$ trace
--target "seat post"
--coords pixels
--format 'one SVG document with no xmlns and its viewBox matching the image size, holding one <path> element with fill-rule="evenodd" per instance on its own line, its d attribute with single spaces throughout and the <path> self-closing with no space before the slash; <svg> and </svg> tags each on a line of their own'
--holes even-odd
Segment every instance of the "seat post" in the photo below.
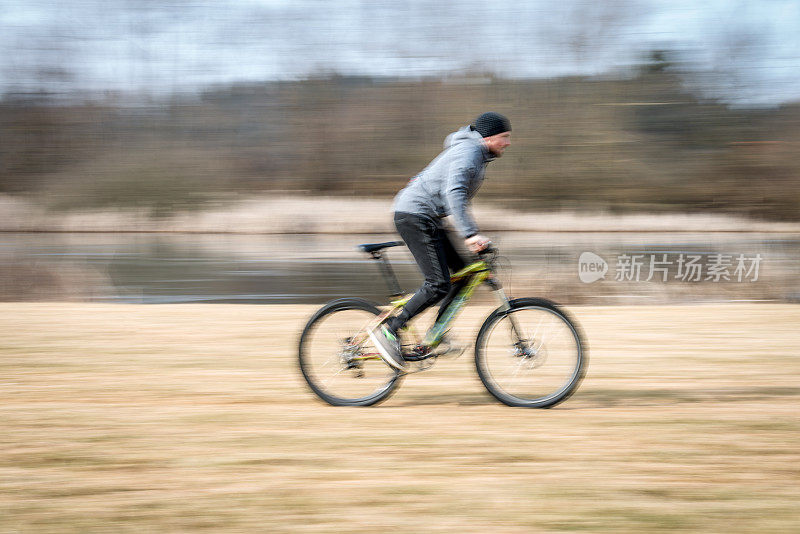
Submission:
<svg viewBox="0 0 800 534">
<path fill-rule="evenodd" d="M 382 273 L 391 291 L 390 296 L 394 297 L 402 295 L 402 290 L 399 284 L 396 276 L 387 258 L 379 251 L 374 251 L 370 253 L 374 259 L 379 261 L 379 265 Z"/>
</svg>

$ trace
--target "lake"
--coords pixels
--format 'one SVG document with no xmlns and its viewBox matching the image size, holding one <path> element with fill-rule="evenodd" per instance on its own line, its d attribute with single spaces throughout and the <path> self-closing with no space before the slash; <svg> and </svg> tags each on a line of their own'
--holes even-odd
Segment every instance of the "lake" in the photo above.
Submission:
<svg viewBox="0 0 800 534">
<path fill-rule="evenodd" d="M 375 262 L 356 248 L 358 244 L 396 239 L 390 235 L 277 235 L 121 233 L 0 233 L 0 270 L 5 300 L 84 300 L 141 303 L 214 302 L 231 303 L 320 303 L 337 297 L 355 295 L 383 301 L 388 292 Z M 509 232 L 491 236 L 505 257 L 500 274 L 513 295 L 545 296 L 566 303 L 616 304 L 745 300 L 800 301 L 796 274 L 800 253 L 800 234 L 714 233 L 673 233 Z M 412 258 L 404 246 L 387 251 L 405 291 L 414 289 L 422 282 Z M 691 257 L 700 271 L 689 272 Z M 593 262 L 578 265 L 583 258 L 594 258 Z"/>
</svg>

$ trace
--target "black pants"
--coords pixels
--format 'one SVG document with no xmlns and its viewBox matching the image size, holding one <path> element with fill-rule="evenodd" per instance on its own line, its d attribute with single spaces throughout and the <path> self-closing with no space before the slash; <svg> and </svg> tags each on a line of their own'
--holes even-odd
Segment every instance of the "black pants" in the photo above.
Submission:
<svg viewBox="0 0 800 534">
<path fill-rule="evenodd" d="M 464 284 L 462 283 L 450 284 L 450 269 L 454 272 L 464 267 L 465 263 L 456 250 L 445 230 L 429 217 L 401 212 L 395 212 L 394 219 L 396 228 L 413 255 L 424 277 L 424 284 L 412 297 L 398 316 L 390 320 L 389 326 L 396 330 L 402 327 L 412 318 L 443 299 L 439 313 L 439 318 Z"/>
</svg>

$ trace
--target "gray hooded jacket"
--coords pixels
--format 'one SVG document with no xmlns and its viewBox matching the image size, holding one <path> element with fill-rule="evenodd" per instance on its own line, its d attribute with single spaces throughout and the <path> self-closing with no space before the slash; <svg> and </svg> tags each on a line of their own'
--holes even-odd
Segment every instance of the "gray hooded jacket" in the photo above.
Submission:
<svg viewBox="0 0 800 534">
<path fill-rule="evenodd" d="M 447 137 L 444 144 L 445 148 L 425 169 L 409 181 L 408 185 L 395 196 L 393 207 L 394 212 L 402 212 L 431 217 L 437 222 L 448 215 L 452 215 L 456 229 L 465 239 L 480 232 L 469 211 L 469 202 L 483 182 L 486 164 L 495 158 L 485 146 L 479 133 L 466 126 L 451 134 Z"/>
</svg>

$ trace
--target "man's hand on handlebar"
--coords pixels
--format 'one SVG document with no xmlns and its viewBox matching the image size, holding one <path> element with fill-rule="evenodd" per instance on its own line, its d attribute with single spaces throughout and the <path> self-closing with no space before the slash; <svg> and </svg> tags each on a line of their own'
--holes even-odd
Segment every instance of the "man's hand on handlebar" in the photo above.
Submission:
<svg viewBox="0 0 800 534">
<path fill-rule="evenodd" d="M 491 245 L 491 241 L 486 237 L 477 233 L 476 235 L 466 239 L 465 242 L 466 245 L 469 250 L 474 253 L 478 253 L 485 249 Z"/>
</svg>

